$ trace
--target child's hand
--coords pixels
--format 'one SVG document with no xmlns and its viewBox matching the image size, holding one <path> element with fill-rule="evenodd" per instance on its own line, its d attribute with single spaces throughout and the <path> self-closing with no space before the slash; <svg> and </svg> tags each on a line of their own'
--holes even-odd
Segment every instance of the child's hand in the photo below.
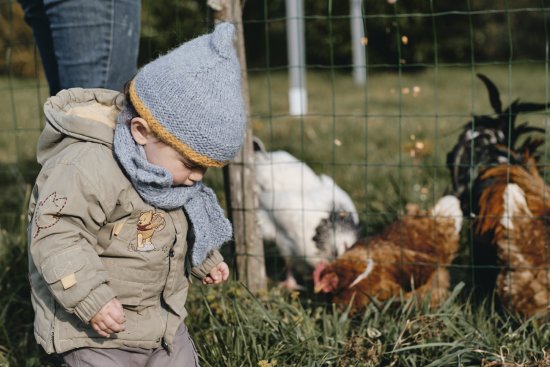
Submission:
<svg viewBox="0 0 550 367">
<path fill-rule="evenodd" d="M 90 321 L 92 328 L 102 336 L 108 338 L 109 338 L 111 333 L 117 333 L 125 330 L 125 315 L 121 304 L 115 297 L 101 308 L 99 312 L 94 315 Z"/>
<path fill-rule="evenodd" d="M 229 276 L 229 268 L 228 266 L 225 262 L 221 262 L 213 268 L 209 274 L 202 280 L 203 284 L 207 285 L 210 284 L 219 284 L 227 280 Z"/>
</svg>

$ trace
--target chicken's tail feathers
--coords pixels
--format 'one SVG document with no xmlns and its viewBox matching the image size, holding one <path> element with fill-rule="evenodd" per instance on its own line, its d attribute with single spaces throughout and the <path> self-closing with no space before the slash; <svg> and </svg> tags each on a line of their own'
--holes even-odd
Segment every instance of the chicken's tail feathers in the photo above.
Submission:
<svg viewBox="0 0 550 367">
<path fill-rule="evenodd" d="M 496 86 L 488 77 L 481 73 L 477 73 L 478 78 L 482 80 L 486 87 L 488 92 L 491 105 L 496 113 L 499 114 L 502 112 L 502 104 L 500 98 L 500 94 Z"/>
<path fill-rule="evenodd" d="M 514 229 L 513 222 L 512 218 L 520 216 L 531 217 L 532 213 L 528 207 L 527 202 L 525 197 L 525 193 L 517 184 L 511 183 L 506 186 L 503 195 L 503 201 L 504 211 L 501 220 L 501 224 L 506 228 L 510 230 Z"/>
<path fill-rule="evenodd" d="M 432 211 L 433 217 L 445 217 L 454 219 L 455 226 L 457 233 L 461 230 L 463 219 L 463 213 L 461 209 L 461 205 L 459 200 L 456 196 L 452 195 L 446 195 L 439 199 Z"/>
<path fill-rule="evenodd" d="M 498 89 L 494 83 L 486 76 L 478 72 L 477 76 L 485 85 L 487 89 L 491 106 L 497 115 L 504 117 L 512 115 L 512 122 L 519 113 L 528 112 L 533 112 L 547 109 L 547 103 L 541 103 L 521 102 L 516 100 L 510 104 L 507 109 L 503 111 Z M 502 120 L 503 124 L 502 127 L 507 126 L 508 118 Z M 513 124 L 511 128 L 515 128 Z"/>
</svg>

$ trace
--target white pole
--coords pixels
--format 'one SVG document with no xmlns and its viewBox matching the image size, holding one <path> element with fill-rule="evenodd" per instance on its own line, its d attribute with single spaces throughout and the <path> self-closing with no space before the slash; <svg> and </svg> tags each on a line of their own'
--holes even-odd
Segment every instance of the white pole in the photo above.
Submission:
<svg viewBox="0 0 550 367">
<path fill-rule="evenodd" d="M 352 49 L 353 55 L 353 72 L 354 82 L 359 85 L 364 85 L 366 82 L 366 64 L 363 38 L 364 40 L 364 33 L 362 13 L 362 0 L 350 0 L 351 20 Z"/>
<path fill-rule="evenodd" d="M 286 12 L 288 65 L 289 67 L 289 113 L 292 115 L 302 115 L 307 114 L 307 97 L 305 67 L 305 37 L 303 12 L 303 0 L 286 0 Z"/>
</svg>

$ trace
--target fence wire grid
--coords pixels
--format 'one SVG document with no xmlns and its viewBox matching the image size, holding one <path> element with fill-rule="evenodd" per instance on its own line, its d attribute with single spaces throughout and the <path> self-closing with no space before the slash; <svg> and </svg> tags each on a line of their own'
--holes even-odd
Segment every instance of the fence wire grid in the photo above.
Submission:
<svg viewBox="0 0 550 367">
<path fill-rule="evenodd" d="M 266 0 L 245 2 L 243 21 L 250 93 L 250 119 L 254 135 L 261 139 L 267 151 L 284 150 L 312 168 L 316 174 L 326 174 L 349 195 L 358 212 L 359 238 L 378 235 L 391 223 L 411 213 L 426 215 L 442 196 L 454 192 L 446 158 L 466 125 L 476 128 L 475 116 L 497 116 L 485 85 L 476 74 L 486 75 L 499 90 L 503 110 L 516 100 L 544 104 L 542 109 L 518 116 L 518 121 L 543 129 L 537 164 L 543 180 L 547 181 L 548 151 L 546 140 L 549 93 L 549 43 L 547 15 L 550 8 L 546 1 L 406 1 L 392 0 L 360 2 L 361 34 L 359 38 L 364 65 L 353 63 L 352 23 L 358 18 L 350 13 L 353 2 L 306 1 L 299 19 L 287 15 L 286 8 L 297 1 Z M 25 207 L 29 189 L 38 170 L 34 156 L 37 139 L 44 122 L 42 106 L 49 94 L 30 29 L 25 25 L 19 4 L 11 0 L 0 0 L 0 130 L 0 170 L 2 190 L 0 226 L 20 219 Z M 148 0 L 142 2 L 142 30 L 139 61 L 143 64 L 182 42 L 211 29 L 212 15 L 203 2 L 172 2 L 162 7 Z M 273 284 L 286 278 L 288 263 L 306 263 L 305 268 L 296 265 L 298 280 L 311 290 L 313 265 L 306 248 L 315 234 L 305 225 L 308 208 L 304 207 L 308 192 L 302 167 L 299 177 L 280 172 L 275 165 L 271 171 L 284 176 L 273 179 L 301 182 L 294 190 L 302 209 L 274 207 L 273 201 L 285 193 L 273 194 L 268 216 L 292 216 L 292 212 L 299 211 L 301 228 L 296 230 L 303 242 L 287 245 L 296 247 L 286 259 L 274 243 L 288 234 L 280 226 L 275 228 L 274 240 L 266 241 L 266 260 L 268 275 Z M 453 261 L 443 265 L 451 271 L 451 285 L 464 282 L 473 288 L 490 278 L 494 285 L 498 271 L 514 265 L 498 260 L 498 252 L 506 252 L 505 246 L 493 246 L 480 255 L 475 225 L 476 197 L 470 187 L 463 204 L 473 212 L 464 213 L 460 244 Z M 549 250 L 543 233 L 538 262 L 521 264 L 523 270 L 532 271 L 545 289 L 542 296 L 549 303 Z M 290 114 L 289 89 L 293 80 L 288 77 L 294 67 L 304 72 L 299 80 L 307 98 L 307 112 L 297 115 Z M 288 65 L 287 26 L 297 20 L 303 28 L 303 63 Z M 465 154 L 473 164 L 468 169 L 471 185 L 475 178 L 479 155 L 473 144 Z M 214 187 L 224 201 L 222 171 L 209 173 L 207 183 Z M 504 131 L 508 157 L 515 154 L 509 114 Z M 545 205 L 546 187 L 533 194 Z M 359 80 L 353 74 L 359 68 L 364 74 Z M 513 258 L 516 250 L 508 246 L 508 257 Z M 404 235 L 398 246 L 407 247 Z M 509 274 L 508 282 L 518 280 Z M 512 182 L 509 171 L 505 182 Z M 323 216 L 329 219 L 330 209 Z"/>
</svg>

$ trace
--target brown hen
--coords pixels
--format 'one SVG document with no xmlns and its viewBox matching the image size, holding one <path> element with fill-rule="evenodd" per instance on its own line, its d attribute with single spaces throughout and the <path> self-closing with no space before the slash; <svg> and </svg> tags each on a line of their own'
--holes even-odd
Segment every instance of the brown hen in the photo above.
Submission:
<svg viewBox="0 0 550 367">
<path fill-rule="evenodd" d="M 479 178 L 491 182 L 482 192 L 480 202 L 480 214 L 476 219 L 476 235 L 483 236 L 492 232 L 492 241 L 497 247 L 497 253 L 501 268 L 496 281 L 496 291 L 505 306 L 517 313 L 527 317 L 546 314 L 550 303 L 550 229 L 548 225 L 550 205 L 550 191 L 536 168 L 536 162 L 527 152 L 524 156 L 525 165 L 502 165 L 488 169 Z"/>
<path fill-rule="evenodd" d="M 403 295 L 404 299 L 410 298 L 415 294 L 422 297 L 431 294 L 430 305 L 438 305 L 448 294 L 450 279 L 447 267 L 454 258 L 459 246 L 459 234 L 462 223 L 462 213 L 458 199 L 453 196 L 446 196 L 440 199 L 430 214 L 413 213 L 392 224 L 380 235 L 358 241 L 355 245 L 330 264 L 323 263 L 318 265 L 313 273 L 315 292 L 331 293 L 333 303 L 344 305 L 352 304 L 353 309 L 357 310 L 368 304 L 372 298 L 382 301 Z"/>
</svg>

